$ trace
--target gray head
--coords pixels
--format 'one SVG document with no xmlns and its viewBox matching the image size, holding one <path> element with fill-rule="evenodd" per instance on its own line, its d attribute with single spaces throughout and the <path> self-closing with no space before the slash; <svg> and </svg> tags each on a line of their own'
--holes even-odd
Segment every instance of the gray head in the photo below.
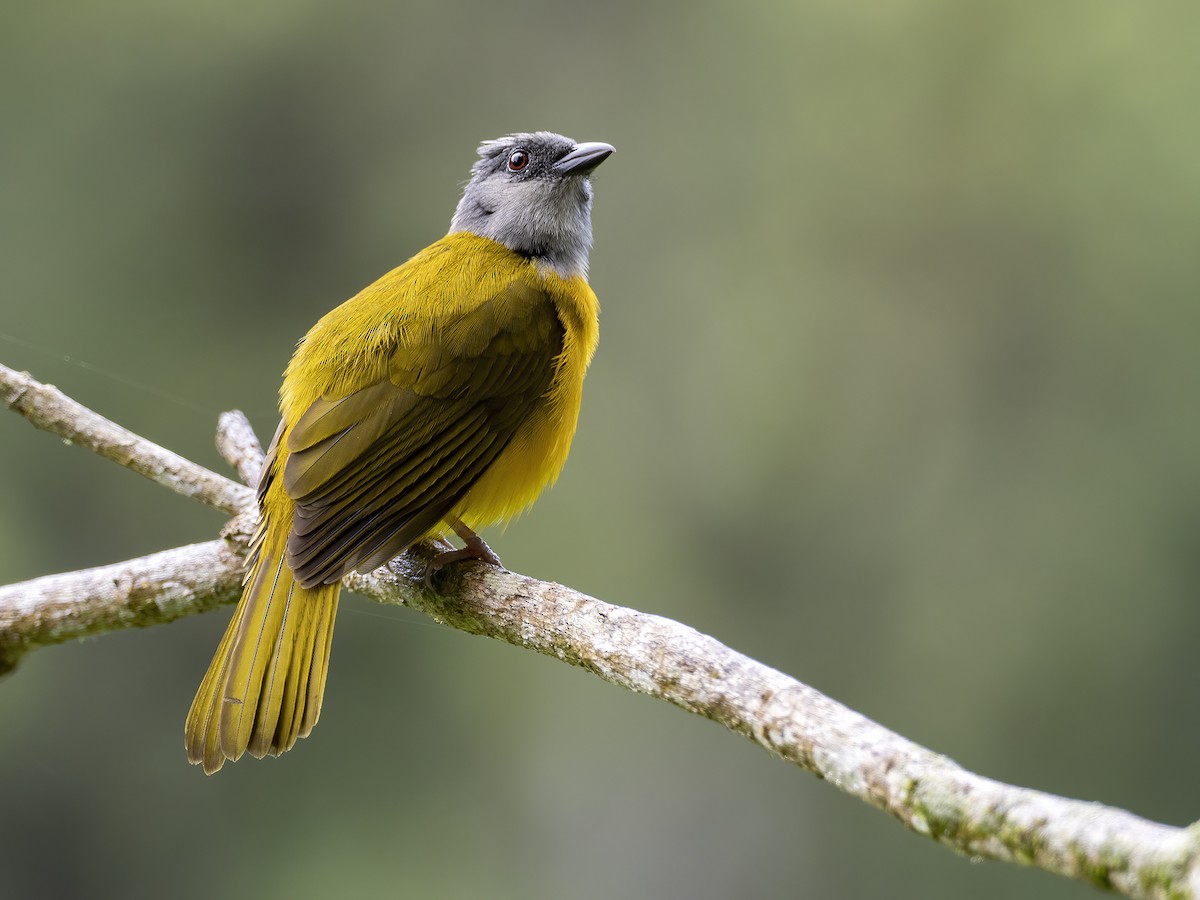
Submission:
<svg viewBox="0 0 1200 900">
<path fill-rule="evenodd" d="M 538 258 L 565 277 L 585 273 L 592 236 L 590 215 L 592 196 L 589 174 L 615 149 L 607 143 L 578 143 L 552 132 L 516 133 L 481 145 L 478 149 L 479 159 L 472 168 L 472 175 L 450 225 L 450 232 L 467 231 L 496 241 L 523 255 Z"/>
</svg>

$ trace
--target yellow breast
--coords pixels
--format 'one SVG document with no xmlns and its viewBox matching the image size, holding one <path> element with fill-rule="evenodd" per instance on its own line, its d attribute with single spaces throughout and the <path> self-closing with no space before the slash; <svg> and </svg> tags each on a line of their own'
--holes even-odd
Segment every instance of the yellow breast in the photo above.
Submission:
<svg viewBox="0 0 1200 900">
<path fill-rule="evenodd" d="M 564 343 L 550 388 L 502 453 L 456 508 L 456 515 L 474 529 L 509 520 L 527 510 L 543 490 L 557 479 L 567 458 L 576 428 L 581 401 L 584 376 L 598 341 L 598 300 L 582 275 L 564 280 L 552 272 L 538 272 L 533 264 L 527 262 L 529 269 L 552 298 L 564 328 Z"/>
</svg>

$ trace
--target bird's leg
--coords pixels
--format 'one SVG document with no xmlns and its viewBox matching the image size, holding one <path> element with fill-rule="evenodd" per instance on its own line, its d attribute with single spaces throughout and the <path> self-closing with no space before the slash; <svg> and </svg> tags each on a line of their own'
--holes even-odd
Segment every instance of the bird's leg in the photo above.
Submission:
<svg viewBox="0 0 1200 900">
<path fill-rule="evenodd" d="M 465 545 L 463 549 L 456 551 L 450 551 L 459 554 L 455 559 L 476 559 L 499 568 L 503 567 L 499 558 L 483 539 L 458 518 L 452 515 L 447 515 L 444 519 L 452 528 Z M 456 561 L 447 558 L 446 562 Z"/>
<path fill-rule="evenodd" d="M 455 516 L 447 515 L 444 519 L 464 543 L 464 548 L 440 552 L 431 560 L 426 569 L 425 582 L 429 586 L 433 575 L 449 564 L 464 560 L 477 560 L 503 569 L 501 561 L 482 538 Z"/>
</svg>

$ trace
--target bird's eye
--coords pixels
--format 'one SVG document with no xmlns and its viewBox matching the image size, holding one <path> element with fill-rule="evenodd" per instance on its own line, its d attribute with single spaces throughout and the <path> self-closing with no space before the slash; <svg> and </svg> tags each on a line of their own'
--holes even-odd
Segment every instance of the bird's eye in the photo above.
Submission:
<svg viewBox="0 0 1200 900">
<path fill-rule="evenodd" d="M 516 149 L 508 156 L 507 167 L 510 172 L 518 172 L 524 169 L 528 164 L 530 160 L 529 154 L 524 149 Z"/>
</svg>

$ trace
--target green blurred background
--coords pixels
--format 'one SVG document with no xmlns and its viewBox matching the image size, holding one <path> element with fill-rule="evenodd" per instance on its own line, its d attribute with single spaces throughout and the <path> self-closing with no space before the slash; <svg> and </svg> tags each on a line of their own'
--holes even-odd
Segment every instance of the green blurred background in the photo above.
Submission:
<svg viewBox="0 0 1200 900">
<path fill-rule="evenodd" d="M 478 142 L 513 130 L 550 129 L 619 148 L 597 174 L 592 279 L 605 311 L 573 455 L 558 486 L 493 544 L 510 568 L 689 623 L 986 775 L 1183 824 L 1200 817 L 1197 635 L 1200 631 L 1200 353 L 1199 5 L 1176 2 L 696 2 L 106 2 L 9 0 L 0 13 L 0 357 L 174 450 L 224 471 L 211 442 L 217 412 L 240 407 L 269 438 L 279 377 L 295 342 L 323 312 L 444 232 Z M 0 869 L 4 897 L 382 897 L 457 898 L 1090 897 L 1092 889 L 998 863 L 971 864 L 715 726 L 552 661 L 351 596 L 343 601 L 322 725 L 284 760 L 240 763 L 207 780 L 183 758 L 182 719 L 228 614 L 35 652 L 0 687 Z M 0 416 L 0 583 L 101 564 L 215 536 L 221 517 L 5 415 Z"/>
</svg>

